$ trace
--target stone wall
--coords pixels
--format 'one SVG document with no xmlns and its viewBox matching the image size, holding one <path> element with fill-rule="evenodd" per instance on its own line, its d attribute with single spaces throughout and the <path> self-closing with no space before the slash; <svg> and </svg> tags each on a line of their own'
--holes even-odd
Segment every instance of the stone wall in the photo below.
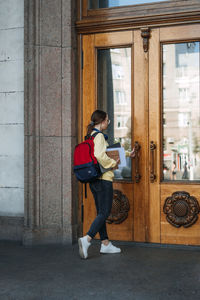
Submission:
<svg viewBox="0 0 200 300">
<path fill-rule="evenodd" d="M 77 125 L 76 74 L 76 35 L 74 26 L 76 15 L 75 1 L 67 0 L 50 0 L 46 1 L 36 0 L 25 0 L 25 124 L 25 226 L 23 243 L 27 245 L 46 243 L 70 243 L 76 238 L 78 205 L 77 188 L 72 175 L 72 150 L 76 142 Z"/>
<path fill-rule="evenodd" d="M 0 2 L 0 87 L 0 170 L 0 222 L 5 222 L 5 217 L 22 217 L 24 214 L 24 4 L 23 0 L 9 0 Z"/>
</svg>

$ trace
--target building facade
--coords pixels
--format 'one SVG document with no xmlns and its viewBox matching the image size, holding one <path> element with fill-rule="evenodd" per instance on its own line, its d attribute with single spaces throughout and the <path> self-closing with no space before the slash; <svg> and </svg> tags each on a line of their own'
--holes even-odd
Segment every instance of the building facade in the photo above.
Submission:
<svg viewBox="0 0 200 300">
<path fill-rule="evenodd" d="M 78 212 L 77 191 L 71 169 L 72 161 L 71 154 L 76 142 L 77 131 L 76 62 L 76 35 L 75 31 L 76 9 L 74 1 L 1 1 L 1 49 L 1 134 L 2 139 L 1 154 L 1 194 L 0 205 L 1 239 L 21 240 L 25 244 L 50 243 L 70 243 L 77 237 L 77 216 Z"/>
<path fill-rule="evenodd" d="M 1 110 L 0 133 L 1 140 L 0 153 L 0 239 L 23 241 L 24 245 L 52 243 L 73 243 L 81 233 L 85 233 L 96 212 L 90 191 L 85 199 L 82 185 L 77 182 L 73 174 L 73 150 L 76 144 L 84 138 L 86 125 L 90 122 L 90 115 L 97 107 L 108 112 L 111 123 L 108 131 L 110 143 L 119 142 L 128 151 L 135 145 L 136 159 L 132 161 L 126 157 L 126 166 L 115 171 L 113 208 L 109 221 L 108 229 L 111 239 L 141 242 L 200 245 L 199 231 L 200 227 L 199 213 L 200 195 L 199 183 L 200 171 L 200 110 L 199 89 L 200 31 L 199 22 L 200 4 L 198 0 L 139 1 L 55 0 L 46 1 L 34 0 L 7 0 L 0 3 L 0 98 Z"/>
</svg>

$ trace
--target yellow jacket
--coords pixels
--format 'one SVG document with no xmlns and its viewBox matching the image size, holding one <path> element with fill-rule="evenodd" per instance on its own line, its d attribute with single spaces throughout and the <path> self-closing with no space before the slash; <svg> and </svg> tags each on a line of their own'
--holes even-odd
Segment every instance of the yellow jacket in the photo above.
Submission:
<svg viewBox="0 0 200 300">
<path fill-rule="evenodd" d="M 104 167 L 102 168 L 112 168 L 116 166 L 116 161 L 107 156 L 106 151 L 108 144 L 105 139 L 103 134 L 102 133 L 98 133 L 94 139 L 94 155 L 99 163 Z M 114 176 L 114 172 L 111 170 L 110 170 L 106 172 L 99 178 L 103 180 L 113 181 Z M 93 134 L 97 131 L 93 131 L 92 134 Z"/>
</svg>

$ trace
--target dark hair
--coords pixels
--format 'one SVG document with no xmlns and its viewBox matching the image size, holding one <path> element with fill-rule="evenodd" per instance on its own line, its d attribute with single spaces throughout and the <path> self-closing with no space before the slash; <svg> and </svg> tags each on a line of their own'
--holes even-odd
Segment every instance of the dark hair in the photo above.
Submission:
<svg viewBox="0 0 200 300">
<path fill-rule="evenodd" d="M 89 125 L 87 127 L 87 136 L 89 136 L 92 132 L 94 127 L 102 122 L 106 119 L 107 113 L 101 110 L 97 110 L 93 112 L 91 116 L 91 121 Z"/>
</svg>

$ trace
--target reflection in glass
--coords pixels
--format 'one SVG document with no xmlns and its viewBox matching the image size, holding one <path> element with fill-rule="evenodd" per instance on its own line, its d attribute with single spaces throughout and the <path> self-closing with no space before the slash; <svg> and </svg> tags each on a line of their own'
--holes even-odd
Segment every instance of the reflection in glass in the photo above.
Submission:
<svg viewBox="0 0 200 300">
<path fill-rule="evenodd" d="M 89 6 L 88 4 L 89 9 L 107 8 L 114 7 L 126 6 L 130 5 L 145 4 L 159 2 L 168 1 L 166 0 L 89 0 Z"/>
<path fill-rule="evenodd" d="M 98 76 L 97 80 L 98 100 L 98 108 L 108 112 L 108 115 L 111 122 L 108 128 L 107 133 L 109 137 L 109 144 L 111 145 L 119 141 L 126 151 L 131 151 L 131 48 L 118 48 L 116 49 L 112 49 L 98 50 L 97 55 L 97 72 Z M 131 159 L 127 156 L 127 166 L 122 169 L 118 169 L 114 171 L 115 175 L 115 179 L 124 179 L 128 180 L 131 179 Z"/>
<path fill-rule="evenodd" d="M 200 180 L 200 101 L 199 97 L 200 83 L 200 59 L 200 42 L 189 42 L 187 43 L 183 43 L 163 45 L 163 131 L 163 176 L 164 180 Z"/>
</svg>

